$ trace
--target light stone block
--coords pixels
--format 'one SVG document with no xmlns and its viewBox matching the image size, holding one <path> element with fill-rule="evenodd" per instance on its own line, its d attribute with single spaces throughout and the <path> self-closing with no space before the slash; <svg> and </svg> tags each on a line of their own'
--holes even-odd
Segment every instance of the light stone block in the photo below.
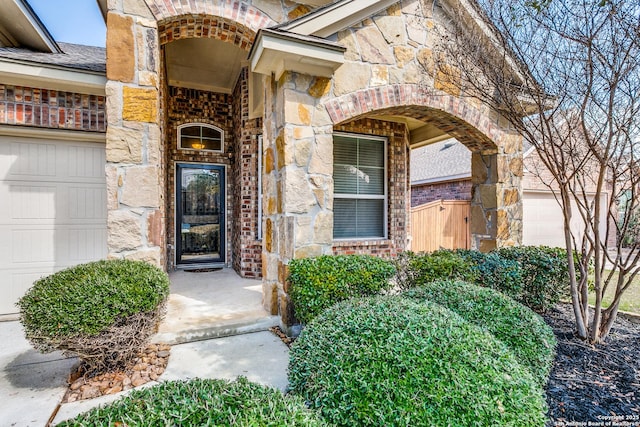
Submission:
<svg viewBox="0 0 640 427">
<path fill-rule="evenodd" d="M 385 64 L 392 64 L 396 62 L 391 48 L 380 31 L 376 26 L 369 26 L 358 30 L 356 33 L 356 38 L 359 46 L 363 61 L 372 63 Z"/>
<path fill-rule="evenodd" d="M 374 18 L 374 21 L 387 43 L 391 45 L 402 45 L 406 44 L 407 34 L 404 21 L 401 16 L 379 16 Z"/>
<path fill-rule="evenodd" d="M 142 246 L 142 217 L 127 210 L 115 210 L 108 213 L 107 226 L 107 241 L 109 248 L 109 252 L 114 252 L 116 253 L 135 249 Z"/>
<path fill-rule="evenodd" d="M 139 167 L 130 167 L 125 169 L 125 175 L 124 184 L 122 188 L 122 196 L 121 203 L 130 207 L 139 207 L 160 208 L 160 187 L 158 167 L 154 166 L 143 166 Z"/>
<path fill-rule="evenodd" d="M 122 128 L 115 126 L 108 126 L 106 136 L 106 158 L 107 162 L 117 163 L 140 164 L 143 158 L 143 149 L 142 145 L 145 134 L 139 130 Z"/>
<path fill-rule="evenodd" d="M 358 90 L 367 88 L 371 77 L 371 69 L 370 65 L 353 62 L 346 62 L 338 68 L 334 74 L 334 96 L 339 96 L 357 91 Z"/>
</svg>

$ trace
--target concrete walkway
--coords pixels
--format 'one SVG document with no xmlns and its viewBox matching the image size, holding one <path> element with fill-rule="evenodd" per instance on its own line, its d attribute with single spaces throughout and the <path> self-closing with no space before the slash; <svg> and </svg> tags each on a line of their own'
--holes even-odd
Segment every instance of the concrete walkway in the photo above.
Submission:
<svg viewBox="0 0 640 427">
<path fill-rule="evenodd" d="M 179 270 L 171 273 L 171 292 L 168 303 L 167 314 L 153 341 L 173 344 L 266 330 L 273 326 L 279 325 L 279 318 L 266 312 L 262 306 L 262 284 L 260 280 L 244 279 L 240 277 L 231 269 L 223 269 L 218 271 L 199 273 Z"/>
<path fill-rule="evenodd" d="M 234 379 L 241 374 L 250 380 L 284 390 L 287 386 L 288 349 L 279 338 L 265 330 L 277 322 L 277 318 L 268 315 L 261 307 L 260 281 L 239 279 L 232 271 L 222 270 L 210 273 L 197 273 L 179 272 L 171 274 L 172 286 L 167 319 L 162 324 L 154 341 L 174 343 L 168 365 L 159 381 L 196 378 L 211 378 Z M 45 426 L 51 419 L 55 424 L 99 405 L 113 401 L 127 392 L 95 399 L 59 405 L 66 391 L 66 380 L 75 359 L 66 359 L 59 353 L 41 355 L 34 350 L 25 339 L 21 326 L 17 321 L 0 322 L 0 424 L 4 426 Z M 141 387 L 151 386 L 156 383 L 147 383 Z"/>
</svg>

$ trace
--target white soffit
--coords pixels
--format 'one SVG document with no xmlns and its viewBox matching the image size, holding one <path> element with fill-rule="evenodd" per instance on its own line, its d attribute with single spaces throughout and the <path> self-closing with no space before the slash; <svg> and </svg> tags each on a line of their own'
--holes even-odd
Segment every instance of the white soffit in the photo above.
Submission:
<svg viewBox="0 0 640 427">
<path fill-rule="evenodd" d="M 73 70 L 40 65 L 35 65 L 13 60 L 0 58 L 0 81 L 6 84 L 24 86 L 29 86 L 64 91 L 79 92 L 96 95 L 105 95 L 105 88 L 107 80 L 104 74 Z"/>
<path fill-rule="evenodd" d="M 260 30 L 250 54 L 251 72 L 267 75 L 275 74 L 276 80 L 286 71 L 290 71 L 322 77 L 331 77 L 336 69 L 344 62 L 344 54 L 345 48 L 333 43 L 320 40 L 304 39 L 270 30 Z"/>
<path fill-rule="evenodd" d="M 394 4 L 398 3 L 398 0 L 346 0 L 334 3 L 310 13 L 284 25 L 278 27 L 279 29 L 302 35 L 311 35 L 319 37 L 327 37 L 360 22 L 369 17 L 389 7 Z"/>
<path fill-rule="evenodd" d="M 21 47 L 25 46 L 41 52 L 60 53 L 61 51 L 46 28 L 26 1 L 22 0 L 0 0 L 0 29 L 4 28 L 5 38 L 5 44 L 10 41 L 13 47 Z"/>
</svg>

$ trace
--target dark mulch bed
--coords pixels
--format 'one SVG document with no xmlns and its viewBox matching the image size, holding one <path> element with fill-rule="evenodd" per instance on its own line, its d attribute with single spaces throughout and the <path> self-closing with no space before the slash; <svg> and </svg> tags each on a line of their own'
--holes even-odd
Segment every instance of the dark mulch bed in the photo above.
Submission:
<svg viewBox="0 0 640 427">
<path fill-rule="evenodd" d="M 549 419 L 548 426 L 577 425 L 570 422 L 600 425 L 625 426 L 636 427 L 640 426 L 640 325 L 629 321 L 619 316 L 605 343 L 594 347 L 575 337 L 573 313 L 570 305 L 559 305 L 543 316 L 545 320 L 553 329 L 558 341 L 557 354 L 547 388 L 547 402 L 549 406 Z"/>
</svg>

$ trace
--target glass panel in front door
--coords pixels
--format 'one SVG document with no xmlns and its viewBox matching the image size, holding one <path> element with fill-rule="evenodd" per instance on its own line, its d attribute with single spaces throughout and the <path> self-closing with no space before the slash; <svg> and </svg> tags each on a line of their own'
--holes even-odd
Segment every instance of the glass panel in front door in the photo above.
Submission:
<svg viewBox="0 0 640 427">
<path fill-rule="evenodd" d="M 222 166 L 202 165 L 178 165 L 179 190 L 177 196 L 177 209 L 178 241 L 177 262 L 183 264 L 211 262 L 224 262 L 224 170 Z"/>
</svg>

